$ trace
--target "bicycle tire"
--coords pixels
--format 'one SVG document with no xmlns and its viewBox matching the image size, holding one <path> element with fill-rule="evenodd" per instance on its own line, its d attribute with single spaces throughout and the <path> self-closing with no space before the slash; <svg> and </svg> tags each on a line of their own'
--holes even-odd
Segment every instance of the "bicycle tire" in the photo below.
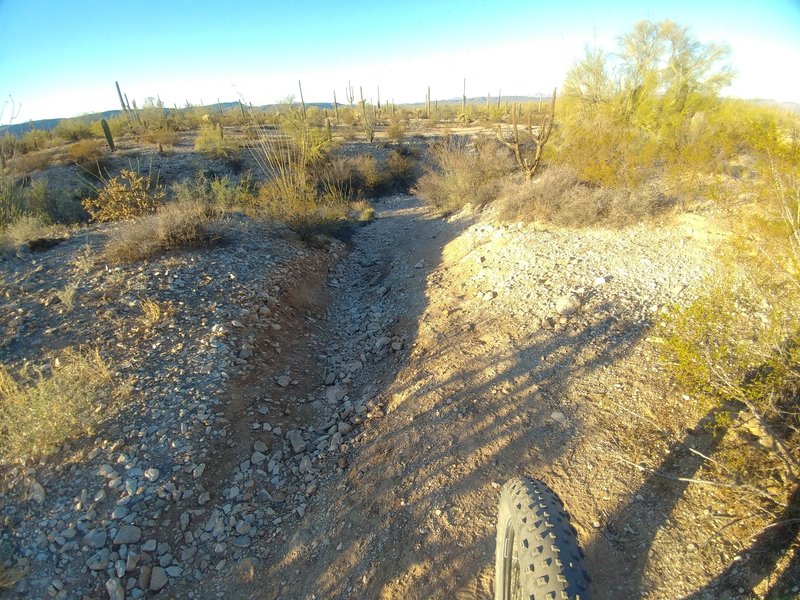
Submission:
<svg viewBox="0 0 800 600">
<path fill-rule="evenodd" d="M 520 477 L 508 481 L 501 490 L 497 528 L 495 560 L 495 600 L 589 600 L 589 577 L 583 565 L 583 555 L 578 543 L 576 533 L 557 494 L 542 482 L 528 477 Z"/>
</svg>

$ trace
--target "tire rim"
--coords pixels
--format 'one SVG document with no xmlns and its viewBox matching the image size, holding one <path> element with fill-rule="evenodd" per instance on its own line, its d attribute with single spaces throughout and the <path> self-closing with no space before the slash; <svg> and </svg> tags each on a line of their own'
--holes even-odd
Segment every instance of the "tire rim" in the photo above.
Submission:
<svg viewBox="0 0 800 600">
<path fill-rule="evenodd" d="M 510 600 L 524 600 L 521 587 L 520 578 L 520 571 L 518 555 L 515 540 L 514 529 L 509 518 L 506 526 L 504 540 L 504 566 L 503 573 L 504 579 L 503 584 L 504 598 Z"/>
</svg>

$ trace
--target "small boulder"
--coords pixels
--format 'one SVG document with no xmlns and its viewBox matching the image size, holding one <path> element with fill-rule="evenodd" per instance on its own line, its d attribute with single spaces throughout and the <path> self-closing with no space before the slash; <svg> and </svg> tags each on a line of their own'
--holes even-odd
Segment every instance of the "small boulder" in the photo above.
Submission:
<svg viewBox="0 0 800 600">
<path fill-rule="evenodd" d="M 114 538 L 114 545 L 130 544 L 137 543 L 141 538 L 142 531 L 139 527 L 132 525 L 126 525 L 121 527 Z"/>
</svg>

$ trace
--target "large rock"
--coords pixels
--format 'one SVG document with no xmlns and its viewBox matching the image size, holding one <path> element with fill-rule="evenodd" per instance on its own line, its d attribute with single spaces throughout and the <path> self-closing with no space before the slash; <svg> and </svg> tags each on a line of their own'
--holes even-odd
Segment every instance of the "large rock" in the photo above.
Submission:
<svg viewBox="0 0 800 600">
<path fill-rule="evenodd" d="M 149 589 L 152 591 L 157 592 L 166 586 L 168 579 L 166 571 L 163 567 L 156 566 L 152 568 L 150 576 Z"/>
<path fill-rule="evenodd" d="M 340 386 L 337 385 L 326 388 L 326 398 L 329 404 L 334 405 L 338 403 L 343 399 L 346 394 L 344 389 Z"/>
<path fill-rule="evenodd" d="M 32 478 L 29 483 L 28 493 L 28 497 L 33 500 L 40 504 L 44 502 L 46 495 L 46 493 L 43 487 L 39 482 Z"/>
<path fill-rule="evenodd" d="M 110 600 L 125 600 L 125 591 L 121 581 L 118 577 L 112 577 L 106 581 L 105 586 Z"/>
<path fill-rule="evenodd" d="M 142 531 L 139 527 L 132 525 L 125 525 L 119 529 L 119 530 L 113 541 L 114 545 L 131 544 L 137 543 L 141 538 Z"/>
<path fill-rule="evenodd" d="M 83 537 L 83 543 L 87 546 L 94 549 L 98 549 L 103 547 L 107 540 L 107 533 L 101 529 L 92 529 Z"/>
<path fill-rule="evenodd" d="M 305 450 L 305 442 L 300 431 L 298 430 L 292 430 L 287 433 L 287 438 L 291 444 L 293 449 L 294 453 L 297 454 Z"/>
<path fill-rule="evenodd" d="M 569 316 L 575 314 L 581 307 L 581 301 L 579 297 L 574 294 L 568 294 L 557 299 L 556 304 L 556 312 L 562 316 Z"/>
<path fill-rule="evenodd" d="M 97 571 L 105 570 L 109 563 L 110 551 L 106 548 L 102 548 L 86 560 L 86 565 L 90 570 Z"/>
</svg>

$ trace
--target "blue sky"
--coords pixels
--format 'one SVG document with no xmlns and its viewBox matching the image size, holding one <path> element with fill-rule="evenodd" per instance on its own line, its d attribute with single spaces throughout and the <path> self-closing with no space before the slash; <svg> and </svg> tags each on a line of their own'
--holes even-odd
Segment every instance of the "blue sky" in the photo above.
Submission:
<svg viewBox="0 0 800 600">
<path fill-rule="evenodd" d="M 800 0 L 657 2 L 556 2 L 500 0 L 491 1 L 321 2 L 193 1 L 0 0 L 0 103 L 11 95 L 21 110 L 15 122 L 48 117 L 63 117 L 118 107 L 113 81 L 118 80 L 130 99 L 159 95 L 168 105 L 243 99 L 258 104 L 275 102 L 297 92 L 297 79 L 302 80 L 306 101 L 331 101 L 334 88 L 343 102 L 347 80 L 374 100 L 380 85 L 382 100 L 421 101 L 429 84 L 434 98 L 453 98 L 461 95 L 462 78 L 467 77 L 467 95 L 538 94 L 561 84 L 566 71 L 588 43 L 612 51 L 615 37 L 630 30 L 635 21 L 671 19 L 688 26 L 701 41 L 727 42 L 732 48 L 731 62 L 738 76 L 727 95 L 800 102 L 800 80 L 795 76 L 800 64 Z M 8 122 L 8 107 L 1 123 Z"/>
</svg>

